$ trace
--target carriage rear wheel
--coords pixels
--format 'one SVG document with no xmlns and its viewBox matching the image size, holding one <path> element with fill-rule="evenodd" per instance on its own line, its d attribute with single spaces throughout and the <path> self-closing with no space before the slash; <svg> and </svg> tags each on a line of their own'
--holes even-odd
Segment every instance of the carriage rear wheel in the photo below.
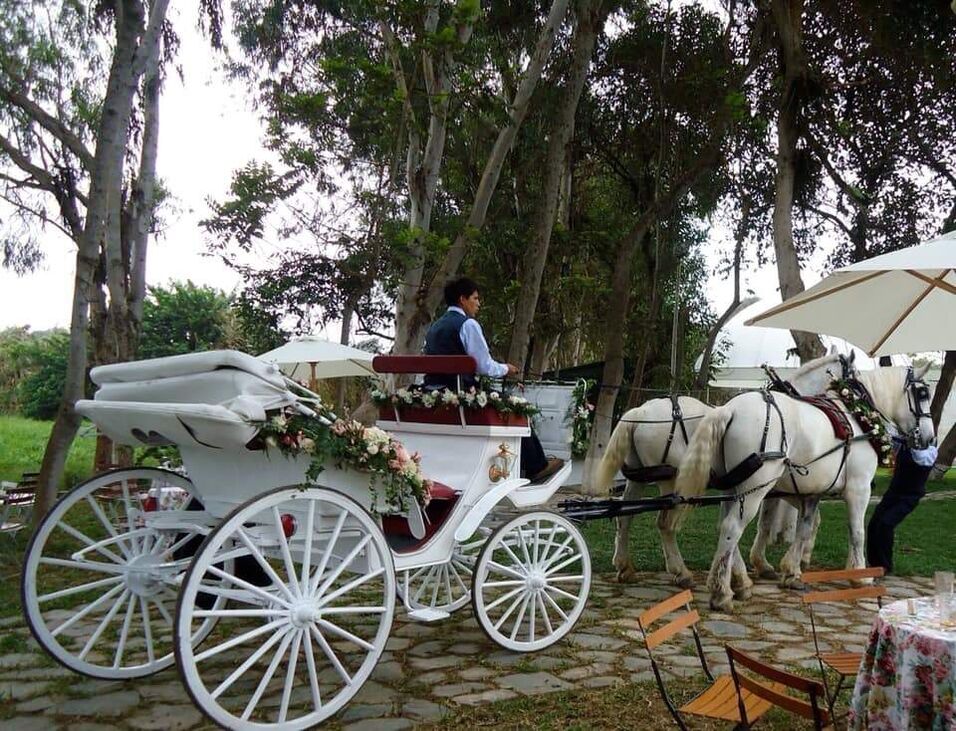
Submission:
<svg viewBox="0 0 956 731">
<path fill-rule="evenodd" d="M 550 511 L 535 511 L 516 516 L 496 530 L 487 540 L 478 558 L 473 575 L 472 602 L 475 616 L 481 628 L 493 641 L 510 650 L 521 652 L 541 650 L 560 640 L 571 630 L 580 617 L 586 603 L 591 581 L 591 566 L 588 550 L 580 531 L 566 518 Z"/>
<path fill-rule="evenodd" d="M 449 562 L 402 570 L 398 578 L 398 597 L 414 610 L 426 608 L 451 613 L 468 604 L 471 597 L 472 576 L 477 556 L 492 530 L 482 525 L 471 538 L 455 545 L 452 557 Z"/>
<path fill-rule="evenodd" d="M 159 468 L 117 469 L 96 476 L 67 492 L 41 521 L 26 551 L 21 585 L 22 603 L 29 627 L 40 645 L 57 661 L 76 672 L 102 679 L 142 678 L 173 664 L 172 630 L 177 580 L 185 571 L 191 556 L 189 549 L 203 540 L 200 525 L 158 530 L 146 521 L 154 513 L 185 508 L 196 498 L 191 481 L 179 474 Z M 214 624 L 213 619 L 196 626 L 194 639 L 199 642 Z"/>
<path fill-rule="evenodd" d="M 317 487 L 291 487 L 272 490 L 235 508 L 206 539 L 195 558 L 184 581 L 177 610 L 175 634 L 176 662 L 187 689 L 197 706 L 214 722 L 229 729 L 299 729 L 312 727 L 333 715 L 360 689 L 383 652 L 393 618 L 396 586 L 392 557 L 384 535 L 372 516 L 354 500 L 336 491 Z M 211 616 L 218 620 L 216 630 L 203 646 L 196 646 L 187 639 L 197 626 Z M 230 598 L 229 609 L 204 609 L 197 605 L 197 597 L 210 591 Z M 223 568 L 228 558 L 256 564 L 259 572 L 231 572 Z"/>
</svg>

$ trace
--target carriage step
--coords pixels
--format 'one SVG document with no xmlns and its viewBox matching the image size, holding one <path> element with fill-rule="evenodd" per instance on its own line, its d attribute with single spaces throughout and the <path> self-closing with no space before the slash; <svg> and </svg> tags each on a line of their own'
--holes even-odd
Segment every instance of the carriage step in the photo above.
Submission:
<svg viewBox="0 0 956 731">
<path fill-rule="evenodd" d="M 410 610 L 407 616 L 415 621 L 428 622 L 438 621 L 446 618 L 450 616 L 450 613 L 440 610 L 429 608 L 419 608 L 421 609 Z"/>
</svg>

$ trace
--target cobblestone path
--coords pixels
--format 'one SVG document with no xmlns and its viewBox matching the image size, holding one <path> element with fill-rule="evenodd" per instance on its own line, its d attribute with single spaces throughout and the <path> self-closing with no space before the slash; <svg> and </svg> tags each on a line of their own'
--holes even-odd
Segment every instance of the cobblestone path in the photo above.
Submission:
<svg viewBox="0 0 956 731">
<path fill-rule="evenodd" d="M 399 610 L 385 652 L 371 679 L 329 726 L 380 731 L 413 727 L 417 722 L 436 721 L 459 706 L 488 703 L 512 697 L 652 680 L 649 663 L 640 643 L 636 616 L 642 609 L 674 592 L 663 574 L 640 574 L 637 583 L 623 586 L 595 576 L 588 608 L 573 635 L 544 652 L 520 656 L 500 649 L 483 636 L 467 606 L 447 620 L 433 624 L 412 624 Z M 5 647 L 20 645 L 20 651 L 0 656 L 0 724 L 11 731 L 58 729 L 85 731 L 212 728 L 190 701 L 173 668 L 146 679 L 124 682 L 97 681 L 77 676 L 46 657 L 33 641 L 21 619 L 0 620 L 0 635 L 7 635 Z M 723 645 L 728 642 L 772 662 L 795 667 L 814 665 L 808 620 L 797 595 L 768 584 L 756 584 L 752 601 L 739 604 L 734 616 L 708 611 L 705 591 L 695 592 L 704 646 L 714 671 L 726 671 Z M 819 607 L 826 649 L 862 650 L 866 641 L 875 604 L 871 608 Z M 666 672 L 675 677 L 700 673 L 696 658 L 680 645 L 664 646 Z M 932 593 L 932 579 L 889 577 L 886 582 L 891 599 Z"/>
</svg>

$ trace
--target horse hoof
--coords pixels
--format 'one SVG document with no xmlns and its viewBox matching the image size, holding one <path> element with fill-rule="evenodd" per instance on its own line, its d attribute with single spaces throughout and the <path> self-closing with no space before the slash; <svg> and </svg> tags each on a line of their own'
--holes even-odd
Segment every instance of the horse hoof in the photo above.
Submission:
<svg viewBox="0 0 956 731">
<path fill-rule="evenodd" d="M 633 583 L 637 578 L 635 570 L 629 568 L 617 571 L 616 579 L 618 583 Z"/>
<path fill-rule="evenodd" d="M 715 611 L 726 613 L 733 613 L 733 602 L 732 598 L 718 599 L 712 597 L 710 600 L 710 608 Z"/>
<path fill-rule="evenodd" d="M 807 589 L 807 585 L 798 577 L 786 577 L 780 583 L 780 587 L 786 589 L 797 591 L 803 591 Z"/>
<path fill-rule="evenodd" d="M 766 567 L 758 570 L 758 578 L 765 580 L 779 580 L 779 575 L 777 571 L 771 567 Z"/>
<path fill-rule="evenodd" d="M 738 588 L 734 590 L 734 599 L 737 600 L 744 601 L 749 600 L 752 596 L 752 591 L 750 587 L 744 588 Z"/>
<path fill-rule="evenodd" d="M 697 585 L 692 575 L 679 575 L 674 577 L 674 582 L 680 589 L 692 589 Z"/>
</svg>

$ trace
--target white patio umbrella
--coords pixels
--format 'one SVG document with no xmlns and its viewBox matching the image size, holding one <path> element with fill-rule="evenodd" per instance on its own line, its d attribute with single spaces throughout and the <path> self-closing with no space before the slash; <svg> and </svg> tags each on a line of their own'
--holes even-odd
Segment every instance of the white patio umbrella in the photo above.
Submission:
<svg viewBox="0 0 956 731">
<path fill-rule="evenodd" d="M 374 354 L 348 346 L 311 336 L 305 336 L 292 340 L 280 347 L 258 356 L 260 360 L 271 363 L 276 363 L 287 376 L 297 380 L 308 380 L 313 388 L 316 380 L 356 376 L 367 376 L 376 375 L 371 365 Z"/>
<path fill-rule="evenodd" d="M 745 324 L 807 331 L 841 337 L 874 356 L 956 348 L 956 231 L 912 247 L 869 259 L 837 270 L 806 291 L 749 320 Z"/>
</svg>

